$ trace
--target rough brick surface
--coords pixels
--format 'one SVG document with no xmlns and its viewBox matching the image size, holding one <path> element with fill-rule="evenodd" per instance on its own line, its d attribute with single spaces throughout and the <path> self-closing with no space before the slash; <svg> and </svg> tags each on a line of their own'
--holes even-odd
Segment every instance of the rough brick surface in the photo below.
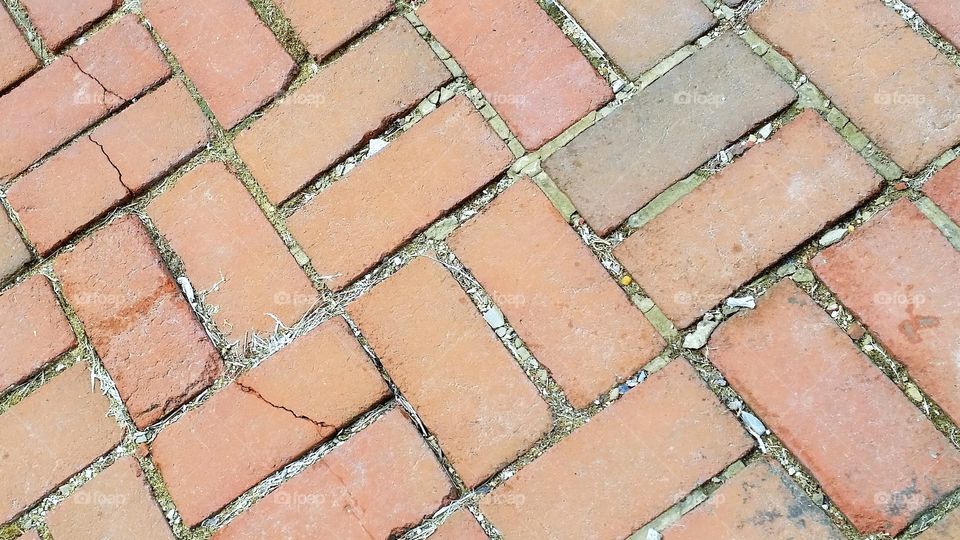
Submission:
<svg viewBox="0 0 960 540">
<path fill-rule="evenodd" d="M 270 333 L 277 325 L 271 314 L 288 326 L 297 322 L 317 301 L 316 291 L 275 230 L 240 181 L 221 163 L 207 163 L 195 169 L 180 179 L 174 187 L 156 199 L 148 208 L 148 213 L 161 233 L 183 262 L 185 271 L 196 290 L 210 291 L 205 298 L 206 304 L 219 307 L 214 317 L 221 332 L 232 340 L 240 340 L 248 332 Z"/>
<path fill-rule="evenodd" d="M 51 285 L 43 276 L 37 275 L 26 280 L 0 295 L 0 393 L 12 384 L 20 382 L 51 360 L 72 348 L 76 343 L 76 337 L 55 297 Z"/>
<path fill-rule="evenodd" d="M 16 540 L 41 540 L 39 535 L 36 530 L 29 530 L 22 535 Z"/>
<path fill-rule="evenodd" d="M 918 514 L 960 485 L 960 453 L 944 438 L 881 371 L 859 352 L 844 332 L 805 293 L 789 282 L 782 282 L 767 292 L 755 311 L 737 315 L 721 326 L 710 341 L 710 358 L 766 424 L 818 479 L 827 495 L 862 533 L 886 532 L 895 535 Z"/>
<path fill-rule="evenodd" d="M 387 395 L 387 387 L 341 319 L 327 323 L 281 351 L 163 431 L 152 444 L 153 455 L 174 501 L 186 523 L 192 526 L 240 495 L 261 480 L 332 434 L 339 428 Z"/>
<path fill-rule="evenodd" d="M 716 21 L 703 2 L 696 0 L 567 0 L 562 2 L 563 6 L 631 79 L 636 78 L 681 47 L 691 42 L 708 30 Z M 637 43 L 644 43 L 638 48 Z"/>
<path fill-rule="evenodd" d="M 616 249 L 615 253 L 644 290 L 679 327 L 686 327 L 744 283 L 809 237 L 859 204 L 879 188 L 882 179 L 815 111 L 808 110 L 775 134 L 770 140 L 753 149 L 647 224 Z"/>
<path fill-rule="evenodd" d="M 337 0 L 278 0 L 277 2 L 291 22 L 300 37 L 306 44 L 311 53 L 318 58 L 323 58 L 343 45 L 356 35 L 376 22 L 393 10 L 393 3 L 389 0 L 353 0 L 346 9 L 343 3 Z"/>
<path fill-rule="evenodd" d="M 119 2 L 115 0 L 75 0 L 68 2 L 56 0 L 22 0 L 22 4 L 35 27 L 43 39 L 47 47 L 53 50 L 57 50 L 69 40 L 77 36 L 93 23 L 111 11 Z"/>
<path fill-rule="evenodd" d="M 960 160 L 956 160 L 940 171 L 924 185 L 923 190 L 940 208 L 952 218 L 955 223 L 960 223 Z"/>
<path fill-rule="evenodd" d="M 904 363 L 913 377 L 953 419 L 960 420 L 960 281 L 950 278 L 960 276 L 960 255 L 934 225 L 905 198 L 857 231 L 845 241 L 822 252 L 812 263 L 813 269 L 846 306 L 856 315 L 895 358 Z"/>
<path fill-rule="evenodd" d="M 339 289 L 353 281 L 412 236 L 500 174 L 513 160 L 512 154 L 465 97 L 459 96 L 442 106 L 344 178 L 334 183 L 287 220 L 289 227 L 321 275 L 332 276 L 327 282 L 332 289 Z"/>
<path fill-rule="evenodd" d="M 602 235 L 608 232 L 670 185 L 684 177 L 753 127 L 789 104 L 795 97 L 794 91 L 735 35 L 725 34 L 669 72 L 545 161 L 544 168 L 561 189 L 565 191 L 585 219 Z"/>
<path fill-rule="evenodd" d="M 663 540 L 758 540 L 779 539 L 802 540 L 840 540 L 844 538 L 821 509 L 816 506 L 789 478 L 784 470 L 772 461 L 760 461 L 751 465 L 728 481 L 695 509 L 663 532 Z"/>
<path fill-rule="evenodd" d="M 950 514 L 929 528 L 924 533 L 917 537 L 917 540 L 954 540 L 960 537 L 960 514 L 955 510 Z"/>
<path fill-rule="evenodd" d="M 215 535 L 215 539 L 272 540 L 278 538 L 315 538 L 335 530 L 337 539 L 362 540 L 373 538 L 386 538 L 393 532 L 415 524 L 438 508 L 451 491 L 451 486 L 438 462 L 402 410 L 395 408 L 297 476 L 260 501 Z"/>
<path fill-rule="evenodd" d="M 0 522 L 6 522 L 120 442 L 123 431 L 113 418 L 107 416 L 109 402 L 98 386 L 92 386 L 90 373 L 85 364 L 80 363 L 63 372 L 0 416 L 0 440 L 4 441 L 0 461 Z"/>
<path fill-rule="evenodd" d="M 449 51 L 484 95 L 498 111 L 526 149 L 537 149 L 591 111 L 598 108 L 613 97 L 611 90 L 589 63 L 534 0 L 431 0 L 417 12 L 433 34 Z"/>
<path fill-rule="evenodd" d="M 685 496 L 690 490 L 716 474 L 751 448 L 752 442 L 734 419 L 699 380 L 694 370 L 681 359 L 674 361 L 523 469 L 481 501 L 482 513 L 508 538 L 542 538 L 580 540 L 624 538 Z"/>
<path fill-rule="evenodd" d="M 402 17 L 394 20 L 356 48 L 349 51 L 267 113 L 249 129 L 241 133 L 235 141 L 237 150 L 272 202 L 282 201 L 365 141 L 389 122 L 415 106 L 435 88 L 449 79 L 451 75 L 408 22 Z"/>
<path fill-rule="evenodd" d="M 209 138 L 207 121 L 181 82 L 173 79 L 138 101 L 25 175 L 8 192 L 8 200 L 18 215 L 28 236 L 40 252 L 47 253 L 68 237 L 130 196 L 137 193 L 194 154 Z M 61 197 L 66 192 L 72 193 L 70 197 Z"/>
<path fill-rule="evenodd" d="M 584 407 L 613 384 L 630 376 L 658 354 L 664 343 L 652 326 L 629 301 L 578 237 L 534 184 L 527 179 L 522 179 L 495 200 L 482 215 L 469 222 L 450 238 L 450 246 L 489 293 L 535 356 L 551 372 L 575 407 Z"/>
<path fill-rule="evenodd" d="M 30 260 L 32 256 L 24 243 L 20 234 L 5 212 L 0 211 L 0 282 Z"/>
<path fill-rule="evenodd" d="M 164 266 L 146 230 L 136 217 L 126 216 L 85 239 L 70 252 L 58 257 L 53 266 L 61 279 L 64 293 L 84 325 L 86 332 L 112 378 L 135 423 L 141 428 L 149 425 L 163 417 L 207 386 L 221 374 L 222 364 L 219 355 L 171 276 Z"/>
<path fill-rule="evenodd" d="M 0 8 L 0 91 L 24 77 L 39 65 L 39 61 L 9 14 L 5 9 Z"/>
<path fill-rule="evenodd" d="M 960 69 L 914 32 L 896 12 L 882 3 L 858 2 L 837 2 L 830 0 L 773 0 L 749 18 L 749 22 L 757 31 L 786 55 L 873 140 L 909 173 L 916 172 L 960 139 Z"/>
<path fill-rule="evenodd" d="M 432 434 L 436 436 L 446 456 L 468 486 L 474 486 L 513 461 L 552 427 L 550 409 L 464 292 L 445 268 L 429 258 L 422 257 L 398 272 L 348 309 L 385 368 Z"/>
<path fill-rule="evenodd" d="M 170 540 L 174 538 L 161 510 L 153 498 L 142 471 L 134 457 L 124 457 L 86 483 L 47 514 L 46 521 L 52 535 L 56 537 L 74 540 L 96 540 L 130 538 L 142 540 Z"/>
<path fill-rule="evenodd" d="M 100 31 L 82 45 L 61 57 L 0 97 L 0 183 L 24 170 L 35 161 L 85 128 L 169 75 L 169 68 L 148 31 L 138 23 L 135 15 L 127 15 L 109 27 Z"/>
<path fill-rule="evenodd" d="M 295 64 L 249 4 L 243 0 L 146 0 L 143 6 L 144 12 L 223 126 L 230 128 L 281 92 L 294 73 Z"/>
<path fill-rule="evenodd" d="M 954 46 L 960 46 L 960 11 L 955 3 L 948 0 L 911 0 L 909 3 L 923 18 L 928 23 L 945 38 L 954 44 Z"/>
<path fill-rule="evenodd" d="M 489 538 L 469 510 L 463 509 L 456 512 L 445 520 L 432 536 L 430 536 L 431 540 L 486 540 Z"/>
</svg>

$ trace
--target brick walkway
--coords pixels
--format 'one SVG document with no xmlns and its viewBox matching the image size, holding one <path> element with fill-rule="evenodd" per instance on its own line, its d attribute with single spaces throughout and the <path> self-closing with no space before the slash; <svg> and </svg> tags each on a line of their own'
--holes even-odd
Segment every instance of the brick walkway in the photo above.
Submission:
<svg viewBox="0 0 960 540">
<path fill-rule="evenodd" d="M 863 540 L 960 540 L 960 62 L 960 0 L 181 0 L 2 0 L 0 25 L 0 540 L 278 539 Z"/>
</svg>

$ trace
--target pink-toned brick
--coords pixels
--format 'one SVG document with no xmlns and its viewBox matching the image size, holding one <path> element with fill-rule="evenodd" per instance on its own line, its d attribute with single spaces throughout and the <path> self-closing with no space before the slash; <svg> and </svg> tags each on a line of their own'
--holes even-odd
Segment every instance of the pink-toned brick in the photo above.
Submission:
<svg viewBox="0 0 960 540">
<path fill-rule="evenodd" d="M 235 143 L 238 152 L 272 201 L 281 202 L 364 142 L 394 119 L 412 108 L 438 86 L 452 77 L 426 43 L 403 17 L 399 17 L 338 59 L 268 112 L 249 129 L 239 134 Z"/>
<path fill-rule="evenodd" d="M 292 77 L 296 65 L 246 0 L 145 0 L 143 7 L 144 13 L 207 102 L 221 124 L 229 129 L 280 93 Z"/>
<path fill-rule="evenodd" d="M 691 490 L 716 474 L 751 448 L 753 443 L 734 419 L 701 382 L 689 364 L 678 358 L 527 466 L 481 501 L 481 511 L 506 538 L 549 538 L 559 540 L 596 540 L 625 537 L 680 500 Z"/>
<path fill-rule="evenodd" d="M 552 427 L 550 410 L 533 385 L 447 270 L 429 258 L 422 256 L 367 294 L 348 309 L 386 370 L 416 411 L 430 432 L 436 436 L 444 453 L 468 486 L 474 486 L 513 461 Z"/>
<path fill-rule="evenodd" d="M 451 247 L 495 301 L 534 355 L 551 372 L 575 407 L 584 407 L 611 386 L 635 373 L 660 352 L 664 342 L 651 325 L 633 305 L 547 199 L 530 180 L 523 178 L 498 197 L 481 215 L 469 222 L 449 239 Z"/>
<path fill-rule="evenodd" d="M 960 46 L 960 11 L 955 0 L 910 0 L 909 5 L 916 10 L 924 19 L 928 23 L 944 37 L 956 46 Z"/>
<path fill-rule="evenodd" d="M 0 207 L 0 281 L 2 281 L 30 260 L 32 256 L 24 243 L 20 234 L 6 213 Z"/>
<path fill-rule="evenodd" d="M 440 525 L 433 535 L 429 537 L 432 540 L 486 540 L 489 538 L 469 510 L 463 509 L 456 512 Z"/>
<path fill-rule="evenodd" d="M 115 0 L 74 0 L 67 2 L 56 0 L 22 0 L 22 4 L 25 9 L 31 21 L 43 39 L 46 46 L 52 50 L 57 50 L 69 40 L 77 36 L 93 23 L 111 11 L 119 2 Z"/>
<path fill-rule="evenodd" d="M 339 289 L 353 281 L 415 234 L 486 184 L 505 169 L 513 159 L 512 154 L 465 97 L 458 96 L 429 115 L 392 143 L 321 193 L 288 219 L 290 229 L 321 275 L 331 276 L 327 283 L 332 289 Z"/>
<path fill-rule="evenodd" d="M 122 437 L 122 430 L 113 418 L 107 416 L 110 404 L 98 385 L 92 385 L 90 372 L 85 364 L 79 363 L 58 375 L 0 416 L 0 440 L 4 441 L 0 456 L 0 522 L 7 522 L 119 443 Z"/>
<path fill-rule="evenodd" d="M 93 345 L 116 384 L 119 393 L 137 426 L 143 428 L 162 418 L 213 382 L 222 373 L 222 360 L 162 261 L 143 224 L 135 216 L 125 216 L 80 242 L 73 250 L 58 257 L 53 266 L 61 279 L 64 294 L 80 319 Z"/>
<path fill-rule="evenodd" d="M 287 463 L 321 441 L 387 395 L 387 387 L 343 321 L 329 322 L 294 342 L 161 432 L 152 444 L 152 453 L 173 499 L 185 522 L 193 526 Z"/>
<path fill-rule="evenodd" d="M 960 223 L 960 160 L 956 160 L 935 175 L 923 188 L 924 192 L 956 223 Z"/>
<path fill-rule="evenodd" d="M 75 540 L 94 540 L 136 538 L 140 540 L 173 540 L 173 535 L 145 480 L 144 473 L 134 457 L 124 457 L 95 476 L 48 513 L 45 519 L 51 534 L 56 538 Z"/>
<path fill-rule="evenodd" d="M 133 15 L 127 15 L 109 27 L 100 31 L 83 44 L 51 63 L 0 98 L 0 183 L 21 172 L 38 159 L 68 140 L 74 135 L 160 81 L 171 71 L 149 33 Z"/>
<path fill-rule="evenodd" d="M 613 98 L 611 89 L 576 48 L 534 0 L 432 0 L 418 10 L 418 14 L 433 34 L 450 52 L 471 79 L 497 110 L 525 148 L 536 149 L 559 134 L 582 117 Z"/>
<path fill-rule="evenodd" d="M 35 529 L 34 530 L 30 530 L 26 532 L 17 539 L 19 540 L 41 540 L 40 536 Z"/>
<path fill-rule="evenodd" d="M 38 67 L 40 63 L 11 17 L 6 10 L 0 7 L 0 91 L 23 78 L 34 69 Z"/>
<path fill-rule="evenodd" d="M 618 247 L 615 253 L 644 290 L 679 327 L 686 327 L 761 270 L 772 264 L 812 235 L 856 206 L 879 189 L 882 179 L 815 111 L 809 110 L 774 134 L 770 140 L 755 148 L 652 220 Z"/>
<path fill-rule="evenodd" d="M 221 162 L 203 164 L 181 178 L 174 187 L 154 200 L 148 208 L 148 213 L 161 233 L 184 263 L 184 270 L 197 290 L 209 291 L 205 298 L 206 304 L 219 307 L 214 317 L 221 332 L 232 340 L 240 340 L 247 332 L 271 333 L 276 325 L 275 317 L 288 326 L 297 322 L 318 300 L 316 291 L 279 236 L 244 186 Z"/>
<path fill-rule="evenodd" d="M 214 539 L 271 540 L 279 538 L 315 538 L 331 535 L 340 540 L 366 540 L 370 538 L 386 538 L 417 523 L 437 509 L 452 493 L 452 488 L 443 470 L 407 416 L 397 407 L 270 494 L 214 535 Z"/>
<path fill-rule="evenodd" d="M 804 292 L 787 280 L 770 289 L 759 303 L 756 310 L 736 315 L 719 328 L 710 342 L 710 358 L 765 423 L 816 477 L 829 498 L 863 534 L 883 532 L 895 535 L 926 508 L 960 486 L 960 453 L 947 441 L 893 383 L 856 348 L 848 336 Z"/>
<path fill-rule="evenodd" d="M 919 536 L 918 535 L 917 540 L 955 540 L 960 537 L 960 513 L 955 510 L 940 521 L 936 523 Z"/>
<path fill-rule="evenodd" d="M 277 2 L 313 55 L 318 58 L 323 58 L 343 45 L 359 33 L 381 19 L 393 10 L 393 3 L 389 0 L 354 0 L 347 7 L 340 0 L 278 0 Z"/>
<path fill-rule="evenodd" d="M 76 345 L 76 337 L 55 297 L 50 283 L 41 274 L 31 277 L 0 295 L 0 393 L 12 384 L 19 383 L 48 362 Z"/>
</svg>

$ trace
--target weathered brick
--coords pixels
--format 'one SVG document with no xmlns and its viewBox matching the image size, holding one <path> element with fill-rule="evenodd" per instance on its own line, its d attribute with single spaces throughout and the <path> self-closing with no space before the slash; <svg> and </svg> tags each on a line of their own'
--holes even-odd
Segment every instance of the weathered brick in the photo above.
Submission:
<svg viewBox="0 0 960 540">
<path fill-rule="evenodd" d="M 317 292 L 247 190 L 223 163 L 211 162 L 200 166 L 181 178 L 174 187 L 154 200 L 148 208 L 148 213 L 161 233 L 183 262 L 185 272 L 197 290 L 209 291 L 205 298 L 206 304 L 219 307 L 214 317 L 221 332 L 232 340 L 240 340 L 247 332 L 271 333 L 277 324 L 271 314 L 289 327 L 317 302 Z"/>
<path fill-rule="evenodd" d="M 129 538 L 145 540 L 170 540 L 174 538 L 161 510 L 152 496 L 141 469 L 134 457 L 123 457 L 87 482 L 47 514 L 46 521 L 52 535 L 58 538 L 77 540 L 95 540 Z"/>
<path fill-rule="evenodd" d="M 4 441 L 0 461 L 0 522 L 6 522 L 118 444 L 122 437 L 122 430 L 113 418 L 108 417 L 109 402 L 98 387 L 91 384 L 91 376 L 85 364 L 79 363 L 58 375 L 0 416 L 0 440 Z"/>
<path fill-rule="evenodd" d="M 451 53 L 477 87 L 497 110 L 525 148 L 536 149 L 559 134 L 582 117 L 612 99 L 613 95 L 608 85 L 534 0 L 432 0 L 418 10 L 418 14 L 433 34 Z"/>
<path fill-rule="evenodd" d="M 281 202 L 396 118 L 412 108 L 438 86 L 452 77 L 429 47 L 404 18 L 399 17 L 338 59 L 272 109 L 249 129 L 239 134 L 235 142 L 237 150 L 272 202 Z"/>
<path fill-rule="evenodd" d="M 909 27 L 897 13 L 882 3 L 838 2 L 827 0 L 773 0 L 748 19 L 753 28 L 787 56 L 848 116 L 895 161 L 909 173 L 918 171 L 960 139 L 960 70 Z"/>
<path fill-rule="evenodd" d="M 668 365 L 527 466 L 481 501 L 481 511 L 508 538 L 539 538 L 589 540 L 623 538 L 680 500 L 691 490 L 713 476 L 752 447 L 752 442 L 734 419 L 699 380 L 694 370 L 681 358 Z"/>
<path fill-rule="evenodd" d="M 634 79 L 683 46 L 691 42 L 708 30 L 716 21 L 702 1 L 696 0 L 669 1 L 665 0 L 568 0 L 562 3 L 565 8 L 626 74 L 629 78 Z M 644 43 L 638 48 L 637 43 Z"/>
<path fill-rule="evenodd" d="M 213 382 L 222 373 L 222 360 L 162 261 L 143 224 L 135 216 L 126 216 L 80 242 L 73 250 L 58 257 L 53 266 L 61 279 L 64 293 L 83 324 L 86 332 L 112 378 L 135 423 L 142 428 L 162 418 Z"/>
<path fill-rule="evenodd" d="M 934 225 L 911 203 L 904 198 L 883 214 L 874 218 L 840 244 L 830 247 L 812 261 L 813 270 L 838 297 L 867 327 L 895 358 L 905 364 L 910 374 L 953 419 L 960 420 L 960 282 L 953 278 L 960 275 L 960 255 Z"/>
<path fill-rule="evenodd" d="M 263 499 L 214 535 L 214 539 L 272 540 L 278 538 L 314 538 L 335 532 L 336 538 L 347 540 L 375 538 L 387 538 L 391 533 L 409 527 L 437 509 L 451 493 L 452 488 L 443 470 L 408 418 L 399 408 L 395 408 Z"/>
<path fill-rule="evenodd" d="M 56 0 L 22 0 L 22 4 L 35 27 L 43 39 L 46 46 L 52 50 L 57 50 L 69 40 L 77 36 L 93 23 L 111 11 L 117 4 L 118 0 L 75 0 L 68 2 Z"/>
<path fill-rule="evenodd" d="M 58 59 L 0 97 L 0 183 L 21 172 L 34 162 L 82 130 L 169 75 L 169 67 L 146 29 L 138 23 L 135 15 L 127 15 L 109 27 L 100 31 L 83 44 Z"/>
<path fill-rule="evenodd" d="M 5 9 L 0 8 L 0 91 L 18 81 L 39 66 L 39 61 L 10 16 Z"/>
<path fill-rule="evenodd" d="M 330 288 L 339 289 L 353 281 L 411 237 L 501 173 L 513 159 L 512 154 L 465 97 L 458 96 L 429 115 L 392 143 L 321 193 L 288 219 L 288 226 L 321 275 L 332 276 L 326 281 Z M 435 152 L 442 147 L 445 152 Z"/>
<path fill-rule="evenodd" d="M 895 535 L 918 514 L 960 485 L 960 453 L 940 434 L 883 373 L 864 356 L 835 322 L 793 283 L 785 280 L 768 291 L 755 310 L 737 315 L 722 325 L 710 342 L 710 358 L 765 423 L 816 477 L 826 494 L 863 534 L 884 532 Z"/>
<path fill-rule="evenodd" d="M 924 185 L 923 190 L 937 205 L 957 223 L 960 223 L 960 160 L 956 160 L 940 171 Z"/>
<path fill-rule="evenodd" d="M 644 290 L 679 327 L 687 326 L 764 268 L 772 264 L 807 238 L 857 205 L 879 189 L 882 179 L 815 111 L 809 110 L 774 134 L 770 140 L 755 148 L 648 223 L 617 248 L 615 253 Z"/>
<path fill-rule="evenodd" d="M 469 487 L 476 485 L 517 458 L 552 427 L 550 410 L 533 385 L 453 278 L 440 264 L 424 256 L 413 262 L 347 308 L 385 368 L 432 434 L 436 436 L 444 454 Z"/>
<path fill-rule="evenodd" d="M 12 384 L 19 383 L 48 362 L 76 346 L 76 337 L 55 297 L 50 283 L 42 275 L 35 275 L 0 295 L 0 393 Z"/>
<path fill-rule="evenodd" d="M 338 429 L 388 394 L 386 385 L 341 319 L 327 323 L 294 342 L 161 432 L 152 444 L 152 453 L 173 499 L 185 522 L 193 526 L 281 467 L 331 435 Z"/>
<path fill-rule="evenodd" d="M 7 277 L 29 261 L 32 257 L 23 240 L 20 234 L 5 212 L 0 207 L 0 281 Z"/>
<path fill-rule="evenodd" d="M 495 200 L 482 215 L 469 222 L 450 238 L 450 246 L 489 293 L 538 360 L 551 372 L 575 407 L 584 407 L 615 383 L 632 375 L 658 354 L 664 343 L 653 327 L 632 304 L 537 187 L 527 179 L 522 179 Z"/>
<path fill-rule="evenodd" d="M 940 0 L 911 0 L 909 3 L 912 8 L 923 17 L 925 21 L 933 27 L 945 38 L 954 44 L 954 46 L 960 46 L 960 11 L 956 10 L 957 6 L 953 2 Z"/>
<path fill-rule="evenodd" d="M 955 510 L 940 521 L 936 523 L 919 536 L 918 535 L 917 540 L 955 540 L 960 537 L 960 513 Z"/>
<path fill-rule="evenodd" d="M 488 537 L 477 521 L 467 509 L 461 509 L 446 519 L 430 538 L 433 540 L 487 540 Z"/>
<path fill-rule="evenodd" d="M 277 5 L 281 7 L 300 37 L 314 56 L 322 59 L 346 43 L 352 38 L 381 19 L 393 10 L 393 3 L 389 0 L 353 0 L 347 9 L 339 0 L 277 0 Z"/>
<path fill-rule="evenodd" d="M 145 0 L 143 7 L 144 13 L 207 102 L 221 124 L 228 129 L 278 95 L 293 76 L 296 65 L 267 27 L 262 22 L 249 3 L 243 0 Z"/>
<path fill-rule="evenodd" d="M 684 177 L 753 127 L 789 104 L 796 93 L 735 35 L 725 34 L 675 68 L 546 160 L 543 168 L 570 198 L 585 219 L 601 234 L 607 233 L 669 186 Z"/>
<path fill-rule="evenodd" d="M 771 461 L 764 460 L 750 465 L 713 493 L 710 498 L 663 532 L 663 540 L 756 540 L 779 539 L 802 540 L 840 540 L 844 538 L 821 509 L 816 506 L 789 478 L 781 467 Z"/>
<path fill-rule="evenodd" d="M 8 200 L 16 212 L 28 236 L 41 253 L 48 253 L 71 235 L 188 159 L 209 139 L 209 124 L 180 81 L 173 79 L 96 128 L 87 136 L 79 139 L 24 176 L 8 190 Z"/>
<path fill-rule="evenodd" d="M 24 532 L 23 536 L 18 537 L 18 540 L 41 540 L 40 536 L 35 529 Z"/>
</svg>

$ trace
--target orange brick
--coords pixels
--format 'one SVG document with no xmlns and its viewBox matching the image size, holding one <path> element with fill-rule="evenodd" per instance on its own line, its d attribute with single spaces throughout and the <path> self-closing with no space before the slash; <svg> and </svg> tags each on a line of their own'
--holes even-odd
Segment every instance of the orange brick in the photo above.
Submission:
<svg viewBox="0 0 960 540">
<path fill-rule="evenodd" d="M 477 87 L 498 111 L 526 149 L 536 149 L 555 137 L 579 119 L 613 98 L 611 89 L 534 0 L 431 0 L 416 12 L 433 34 L 451 53 Z"/>
<path fill-rule="evenodd" d="M 116 384 L 119 392 L 137 426 L 143 428 L 162 418 L 212 383 L 222 373 L 222 360 L 164 265 L 146 230 L 136 217 L 126 216 L 85 239 L 71 251 L 58 257 L 53 266 L 61 279 L 64 293 L 80 319 L 93 345 Z"/>
<path fill-rule="evenodd" d="M 859 352 L 844 332 L 806 294 L 790 282 L 782 282 L 766 293 L 756 310 L 736 315 L 720 327 L 710 342 L 710 358 L 766 424 L 819 480 L 826 494 L 863 534 L 883 532 L 895 535 L 926 508 L 960 485 L 960 453 L 942 436 L 881 371 Z"/>
<path fill-rule="evenodd" d="M 22 381 L 51 360 L 76 346 L 76 337 L 55 297 L 50 283 L 42 275 L 35 275 L 0 295 L 0 393 L 11 385 Z"/>
<path fill-rule="evenodd" d="M 923 188 L 924 192 L 956 223 L 960 223 L 960 161 L 958 159 L 936 174 Z"/>
<path fill-rule="evenodd" d="M 98 387 L 91 384 L 91 375 L 85 364 L 80 363 L 64 371 L 0 416 L 0 438 L 4 443 L 0 458 L 0 522 L 7 522 L 119 443 L 122 437 L 122 430 L 113 418 L 108 417 L 109 402 Z"/>
<path fill-rule="evenodd" d="M 429 115 L 384 149 L 321 193 L 288 219 L 288 226 L 321 275 L 332 276 L 327 282 L 332 289 L 340 289 L 356 279 L 407 240 L 500 174 L 514 160 L 511 153 L 465 97 L 459 96 Z M 435 152 L 442 146 L 445 152 Z"/>
<path fill-rule="evenodd" d="M 915 538 L 918 540 L 955 540 L 960 537 L 960 513 L 955 510 L 940 521 L 936 523 L 919 536 Z"/>
<path fill-rule="evenodd" d="M 624 538 L 681 499 L 691 490 L 716 474 L 751 448 L 752 442 L 734 419 L 700 381 L 692 368 L 681 359 L 675 360 L 527 466 L 481 501 L 481 510 L 506 538 L 542 538 L 580 540 Z"/>
<path fill-rule="evenodd" d="M 770 140 L 755 148 L 652 220 L 618 247 L 615 253 L 643 289 L 679 327 L 686 327 L 747 281 L 824 227 L 852 209 L 878 190 L 882 179 L 814 110 L 808 110 L 775 134 Z"/>
<path fill-rule="evenodd" d="M 47 514 L 46 521 L 52 535 L 58 538 L 74 540 L 101 540 L 111 538 L 136 538 L 140 540 L 172 540 L 174 537 L 144 478 L 144 474 L 134 457 L 123 457 L 83 485 Z"/>
<path fill-rule="evenodd" d="M 651 325 L 632 304 L 537 187 L 527 179 L 521 179 L 493 202 L 482 215 L 469 222 L 449 239 L 451 247 L 493 298 L 538 360 L 548 368 L 576 407 L 584 407 L 615 383 L 635 373 L 660 352 L 665 343 Z"/>
<path fill-rule="evenodd" d="M 424 257 L 418 259 L 364 296 L 348 309 L 387 371 L 439 443 L 450 462 L 468 486 L 474 486 L 513 461 L 552 427 L 549 408 L 452 276 L 438 263 Z"/>
<path fill-rule="evenodd" d="M 295 64 L 267 27 L 263 23 L 248 2 L 240 0 L 145 0 L 143 7 L 144 13 L 207 102 L 221 124 L 228 129 L 278 95 L 294 74 Z"/>
<path fill-rule="evenodd" d="M 395 408 L 292 479 L 285 483 L 214 535 L 214 539 L 272 540 L 278 538 L 314 538 L 335 532 L 336 538 L 344 540 L 363 540 L 371 538 L 383 538 L 416 524 L 439 507 L 452 492 L 452 488 L 442 468 L 402 410 Z"/>
<path fill-rule="evenodd" d="M 386 385 L 341 319 L 327 323 L 299 339 L 229 386 L 161 432 L 152 444 L 152 453 L 174 502 L 188 526 L 193 526 L 234 499 L 272 473 L 323 440 L 388 394 Z"/>
<path fill-rule="evenodd" d="M 18 81 L 39 66 L 39 61 L 10 16 L 5 9 L 0 9 L 0 91 Z"/>
<path fill-rule="evenodd" d="M 148 213 L 161 233 L 183 262 L 186 273 L 197 290 L 210 291 L 204 299 L 207 304 L 219 307 L 214 317 L 221 332 L 232 340 L 240 340 L 248 332 L 271 333 L 277 325 L 271 314 L 288 326 L 297 322 L 318 300 L 316 291 L 279 236 L 244 186 L 221 162 L 204 164 L 182 177 L 174 187 L 154 200 L 148 208 Z"/>
<path fill-rule="evenodd" d="M 111 11 L 118 2 L 114 0 L 75 0 L 68 2 L 56 0 L 22 0 L 22 4 L 35 27 L 43 39 L 46 46 L 52 50 L 57 50 L 69 40 L 77 36 L 93 23 Z"/>
<path fill-rule="evenodd" d="M 26 263 L 31 260 L 32 256 L 23 241 L 22 237 L 5 212 L 0 207 L 0 281 L 2 281 L 8 276 L 13 273 Z"/>
<path fill-rule="evenodd" d="M 412 108 L 438 86 L 452 77 L 429 47 L 404 18 L 399 17 L 338 59 L 268 112 L 249 129 L 239 134 L 235 142 L 236 148 L 272 202 L 283 201 L 315 177 L 363 143 L 392 120 Z"/>
<path fill-rule="evenodd" d="M 318 58 L 323 58 L 343 45 L 359 33 L 372 25 L 393 10 L 393 3 L 389 0 L 353 0 L 347 9 L 339 0 L 277 0 L 278 5 L 289 19 L 300 37 L 306 44 L 311 53 Z"/>
<path fill-rule="evenodd" d="M 432 540 L 487 540 L 488 537 L 477 521 L 468 510 L 463 509 L 456 512 L 446 519 L 430 538 Z"/>
</svg>

